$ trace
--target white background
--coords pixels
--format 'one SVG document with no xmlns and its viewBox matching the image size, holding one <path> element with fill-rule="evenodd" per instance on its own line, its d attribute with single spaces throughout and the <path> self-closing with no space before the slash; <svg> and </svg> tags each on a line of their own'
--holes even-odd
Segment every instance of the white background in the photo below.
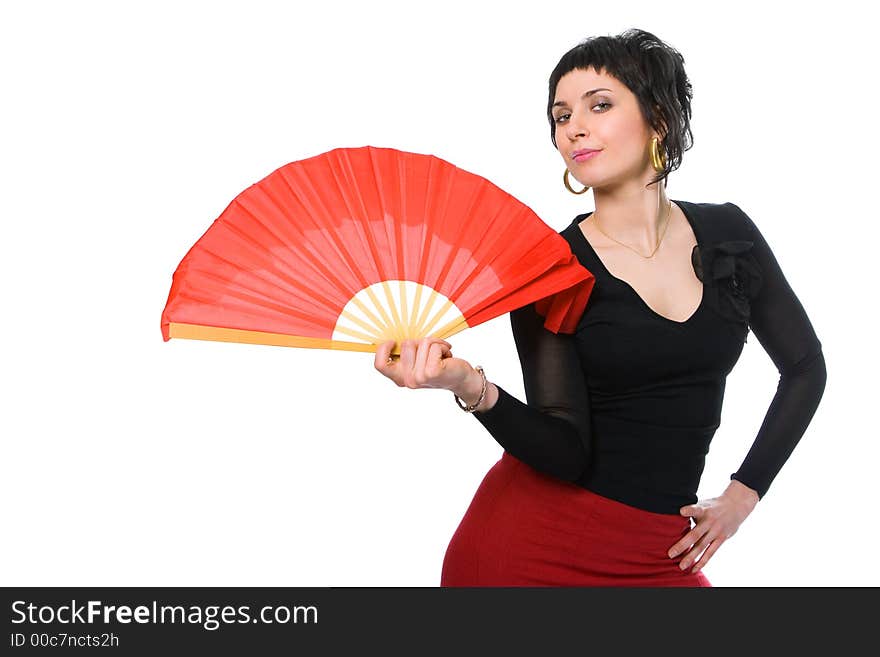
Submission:
<svg viewBox="0 0 880 657">
<path fill-rule="evenodd" d="M 878 142 L 874 36 L 855 3 L 712 6 L 706 3 L 496 3 L 436 2 L 235 3 L 5 2 L 0 13 L 0 184 L 2 188 L 2 454 L 0 470 L 0 585 L 437 586 L 445 549 L 484 474 L 501 455 L 501 448 L 475 419 L 459 411 L 449 391 L 400 389 L 374 371 L 372 354 L 161 339 L 160 317 L 178 261 L 235 195 L 281 165 L 338 147 L 370 145 L 431 153 L 489 179 L 522 200 L 558 231 L 591 206 L 591 195 L 573 196 L 562 187 L 563 162 L 551 144 L 545 113 L 547 78 L 561 55 L 583 38 L 641 26 L 682 51 L 694 89 L 694 146 L 668 184 L 671 199 L 737 203 L 753 218 L 769 242 L 823 343 L 828 372 L 826 393 L 805 436 L 757 509 L 704 571 L 715 586 L 878 585 L 875 485 L 878 462 L 876 320 Z M 748 450 L 776 389 L 779 373 L 753 335 L 728 380 L 724 409 L 699 492 L 701 498 L 719 495 Z M 490 378 L 524 400 L 518 362 L 506 315 L 452 337 L 455 355 L 484 366 Z"/>
</svg>

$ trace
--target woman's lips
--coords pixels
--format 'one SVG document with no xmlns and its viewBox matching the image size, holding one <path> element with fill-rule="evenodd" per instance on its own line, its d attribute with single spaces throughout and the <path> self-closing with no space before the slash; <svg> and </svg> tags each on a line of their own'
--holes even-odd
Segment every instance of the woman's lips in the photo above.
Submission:
<svg viewBox="0 0 880 657">
<path fill-rule="evenodd" d="M 573 159 L 577 162 L 582 162 L 591 158 L 598 155 L 602 151 L 592 151 L 575 155 Z"/>
</svg>

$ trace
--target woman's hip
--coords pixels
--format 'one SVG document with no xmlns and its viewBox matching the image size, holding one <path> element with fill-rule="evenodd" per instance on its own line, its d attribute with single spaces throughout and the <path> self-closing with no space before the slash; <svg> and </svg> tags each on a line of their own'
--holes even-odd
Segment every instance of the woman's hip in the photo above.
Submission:
<svg viewBox="0 0 880 657">
<path fill-rule="evenodd" d="M 450 543 L 444 561 L 441 585 L 554 585 L 709 586 L 703 573 L 692 575 L 680 570 L 666 552 L 690 527 L 690 520 L 684 517 L 645 511 L 602 496 L 582 487 L 539 472 L 505 452 L 485 476 Z"/>
</svg>

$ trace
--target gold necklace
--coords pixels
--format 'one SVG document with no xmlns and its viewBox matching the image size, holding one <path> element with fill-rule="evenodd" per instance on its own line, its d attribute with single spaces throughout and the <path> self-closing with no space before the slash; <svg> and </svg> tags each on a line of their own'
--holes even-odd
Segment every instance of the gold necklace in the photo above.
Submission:
<svg viewBox="0 0 880 657">
<path fill-rule="evenodd" d="M 647 259 L 651 259 L 659 248 L 668 227 L 669 222 L 668 218 L 662 233 L 660 239 L 652 252 L 649 256 L 644 256 L 640 253 L 628 245 L 615 239 L 603 231 L 598 223 L 594 212 L 593 217 L 593 221 L 599 231 L 604 235 L 610 239 L 633 251 L 643 258 Z M 671 210 L 671 201 L 667 202 L 666 212 L 667 218 Z"/>
</svg>

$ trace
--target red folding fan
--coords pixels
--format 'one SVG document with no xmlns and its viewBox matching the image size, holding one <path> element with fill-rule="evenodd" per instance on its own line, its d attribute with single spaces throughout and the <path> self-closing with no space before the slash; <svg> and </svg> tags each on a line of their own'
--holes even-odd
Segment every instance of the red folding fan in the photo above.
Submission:
<svg viewBox="0 0 880 657">
<path fill-rule="evenodd" d="M 572 332 L 592 289 L 594 276 L 577 261 L 564 238 L 542 221 L 531 209 L 484 178 L 434 156 L 366 146 L 358 148 L 340 148 L 283 166 L 239 194 L 184 256 L 175 272 L 161 322 L 163 339 L 184 338 L 374 352 L 383 341 L 430 336 L 447 337 L 534 301 L 549 330 Z"/>
</svg>

